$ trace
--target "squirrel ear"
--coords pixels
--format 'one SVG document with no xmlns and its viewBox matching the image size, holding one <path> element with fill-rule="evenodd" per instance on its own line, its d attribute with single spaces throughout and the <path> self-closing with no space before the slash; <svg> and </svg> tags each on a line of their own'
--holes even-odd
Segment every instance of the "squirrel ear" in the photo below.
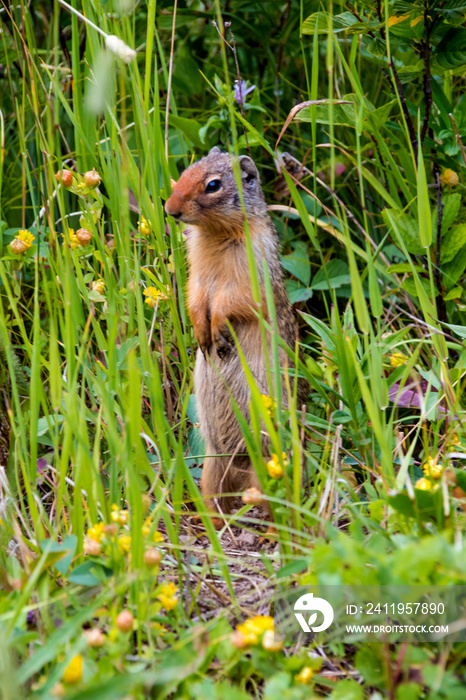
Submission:
<svg viewBox="0 0 466 700">
<path fill-rule="evenodd" d="M 240 167 L 242 171 L 241 175 L 243 180 L 247 182 L 251 182 L 252 180 L 259 179 L 259 174 L 256 166 L 253 160 L 248 156 L 243 155 L 239 157 Z"/>
<path fill-rule="evenodd" d="M 221 154 L 221 150 L 219 147 L 215 146 L 209 151 L 209 155 L 216 155 Z"/>
</svg>

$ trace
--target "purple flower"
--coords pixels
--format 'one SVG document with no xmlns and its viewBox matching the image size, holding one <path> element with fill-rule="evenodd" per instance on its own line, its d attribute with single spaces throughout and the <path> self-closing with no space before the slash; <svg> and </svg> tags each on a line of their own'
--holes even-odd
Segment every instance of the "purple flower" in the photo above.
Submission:
<svg viewBox="0 0 466 700">
<path fill-rule="evenodd" d="M 253 85 L 246 89 L 246 81 L 240 80 L 242 81 L 236 80 L 234 86 L 234 95 L 235 99 L 238 104 L 244 104 L 244 100 L 246 96 L 254 90 L 256 86 Z"/>
</svg>

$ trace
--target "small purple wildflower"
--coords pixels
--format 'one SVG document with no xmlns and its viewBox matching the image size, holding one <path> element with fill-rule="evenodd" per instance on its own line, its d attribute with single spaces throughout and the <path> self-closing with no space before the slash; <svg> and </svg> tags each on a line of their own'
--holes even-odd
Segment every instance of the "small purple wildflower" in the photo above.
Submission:
<svg viewBox="0 0 466 700">
<path fill-rule="evenodd" d="M 245 97 L 254 90 L 256 86 L 253 85 L 246 89 L 246 81 L 240 80 L 242 81 L 236 80 L 234 86 L 234 95 L 235 99 L 238 104 L 244 104 Z"/>
</svg>

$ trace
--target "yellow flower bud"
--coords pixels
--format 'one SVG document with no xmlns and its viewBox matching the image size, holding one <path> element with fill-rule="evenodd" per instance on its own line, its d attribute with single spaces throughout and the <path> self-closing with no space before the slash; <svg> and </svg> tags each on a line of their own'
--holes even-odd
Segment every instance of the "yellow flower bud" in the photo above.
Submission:
<svg viewBox="0 0 466 700">
<path fill-rule="evenodd" d="M 96 628 L 92 628 L 84 631 L 84 635 L 86 639 L 87 645 L 90 647 L 98 647 L 103 646 L 106 640 L 105 636 L 100 629 Z"/>
<path fill-rule="evenodd" d="M 19 240 L 15 238 L 10 244 L 10 249 L 14 254 L 19 255 L 26 251 L 27 247 L 24 241 Z"/>
<path fill-rule="evenodd" d="M 280 651 L 283 647 L 284 642 L 283 638 L 272 630 L 266 630 L 263 635 L 262 641 L 262 645 L 265 650 L 272 652 Z"/>
<path fill-rule="evenodd" d="M 242 649 L 247 648 L 248 645 L 242 633 L 236 630 L 231 634 L 230 639 L 233 646 L 238 649 Z"/>
<path fill-rule="evenodd" d="M 263 494 L 258 488 L 254 487 L 250 487 L 243 492 L 242 496 L 242 500 L 244 504 L 250 505 L 254 505 L 259 506 L 263 501 Z"/>
<path fill-rule="evenodd" d="M 447 168 L 449 169 L 445 169 L 440 177 L 440 180 L 443 185 L 453 187 L 457 186 L 459 183 L 459 178 L 458 174 L 454 170 Z"/>
<path fill-rule="evenodd" d="M 83 548 L 85 554 L 93 556 L 98 556 L 101 552 L 101 544 L 94 539 L 90 537 L 86 537 L 84 541 Z"/>
<path fill-rule="evenodd" d="M 73 173 L 69 170 L 59 170 L 55 176 L 57 181 L 65 187 L 68 188 L 72 186 L 73 182 Z"/>
<path fill-rule="evenodd" d="M 161 560 L 162 560 L 162 556 L 158 549 L 152 548 L 145 551 L 144 556 L 144 563 L 149 567 L 154 567 L 160 564 Z"/>
<path fill-rule="evenodd" d="M 94 188 L 99 185 L 101 181 L 101 177 L 94 167 L 93 170 L 89 171 L 84 174 L 84 179 L 86 186 L 90 188 Z"/>
<path fill-rule="evenodd" d="M 84 247 L 88 245 L 92 238 L 92 234 L 89 230 L 82 228 L 81 228 L 76 231 L 76 237 L 78 240 L 80 245 Z"/>
<path fill-rule="evenodd" d="M 116 620 L 116 625 L 120 631 L 125 632 L 130 632 L 133 628 L 134 622 L 134 618 L 132 614 L 129 610 L 123 610 L 118 616 Z"/>
</svg>

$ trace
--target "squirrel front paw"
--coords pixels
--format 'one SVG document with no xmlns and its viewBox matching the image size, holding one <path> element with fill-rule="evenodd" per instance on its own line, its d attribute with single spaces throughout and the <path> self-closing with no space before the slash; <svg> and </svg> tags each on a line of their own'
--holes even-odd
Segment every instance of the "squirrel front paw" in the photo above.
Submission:
<svg viewBox="0 0 466 700">
<path fill-rule="evenodd" d="M 198 325 L 194 328 L 195 332 L 196 339 L 200 348 L 204 355 L 208 351 L 211 346 L 212 342 L 212 338 L 210 326 L 210 323 L 206 323 L 201 326 Z"/>
<path fill-rule="evenodd" d="M 222 328 L 218 328 L 213 331 L 212 335 L 212 339 L 216 349 L 218 356 L 222 359 L 227 356 L 233 347 L 234 343 L 231 335 L 227 327 L 223 326 Z"/>
</svg>

